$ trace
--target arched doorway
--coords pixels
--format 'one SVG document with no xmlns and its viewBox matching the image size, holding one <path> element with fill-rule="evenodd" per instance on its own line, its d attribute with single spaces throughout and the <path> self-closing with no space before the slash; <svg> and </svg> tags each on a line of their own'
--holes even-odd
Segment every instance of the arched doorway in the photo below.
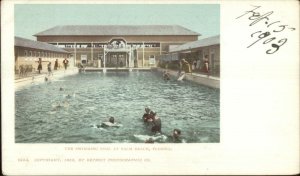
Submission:
<svg viewBox="0 0 300 176">
<path fill-rule="evenodd" d="M 107 44 L 107 45 L 104 49 L 105 63 L 104 67 L 128 67 L 129 65 L 130 60 L 131 56 L 131 47 L 129 46 L 127 46 L 127 42 L 122 38 L 112 38 Z"/>
</svg>

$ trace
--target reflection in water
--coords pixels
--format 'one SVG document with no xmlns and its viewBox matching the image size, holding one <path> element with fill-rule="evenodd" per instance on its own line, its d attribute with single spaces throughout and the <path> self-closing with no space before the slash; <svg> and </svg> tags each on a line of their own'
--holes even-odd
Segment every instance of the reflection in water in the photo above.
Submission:
<svg viewBox="0 0 300 176">
<path fill-rule="evenodd" d="M 164 81 L 159 73 L 151 72 L 133 72 L 129 73 L 123 72 L 111 73 L 86 73 L 65 77 L 63 81 L 54 81 L 50 84 L 46 84 L 32 85 L 16 92 L 16 103 L 15 136 L 16 142 L 27 143 L 116 143 L 143 143 L 149 137 L 158 142 L 164 143 L 173 141 L 167 139 L 172 135 L 173 129 L 177 128 L 181 130 L 181 136 L 184 142 L 191 143 L 202 143 L 219 142 L 220 133 L 219 122 L 219 90 L 210 88 L 192 83 L 187 81 L 176 81 L 174 78 L 169 81 Z M 152 110 L 156 111 L 162 122 L 162 132 L 161 136 L 155 136 L 145 125 L 141 119 L 146 106 L 150 106 Z M 118 128 L 98 128 L 97 126 L 106 121 L 109 116 L 115 117 L 115 121 L 123 125 Z M 63 91 L 59 91 L 62 86 Z"/>
</svg>

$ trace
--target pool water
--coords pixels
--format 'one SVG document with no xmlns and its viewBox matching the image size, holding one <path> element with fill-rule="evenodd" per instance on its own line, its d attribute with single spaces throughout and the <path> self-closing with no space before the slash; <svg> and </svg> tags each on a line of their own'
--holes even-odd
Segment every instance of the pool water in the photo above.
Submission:
<svg viewBox="0 0 300 176">
<path fill-rule="evenodd" d="M 146 139 L 152 136 L 155 141 L 159 143 L 169 143 L 173 140 L 169 140 L 174 128 L 181 129 L 181 142 L 192 143 L 215 143 L 220 141 L 220 93 L 219 89 L 214 89 L 187 81 L 178 81 L 174 78 L 168 81 L 162 80 L 162 74 L 157 72 L 109 72 L 105 73 L 80 73 L 59 79 L 37 84 L 33 84 L 15 92 L 15 139 L 16 143 L 144 143 Z M 144 113 L 144 109 L 147 105 L 161 118 L 162 124 L 162 134 L 153 134 L 141 119 Z M 100 123 L 108 121 L 109 116 L 115 117 L 115 121 L 123 125 L 120 127 L 99 127 Z"/>
</svg>

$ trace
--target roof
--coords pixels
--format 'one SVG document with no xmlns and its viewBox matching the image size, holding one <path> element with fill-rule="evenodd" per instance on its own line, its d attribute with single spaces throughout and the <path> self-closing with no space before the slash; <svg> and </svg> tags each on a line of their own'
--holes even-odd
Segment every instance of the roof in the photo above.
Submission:
<svg viewBox="0 0 300 176">
<path fill-rule="evenodd" d="M 46 50 L 50 51 L 66 53 L 70 53 L 60 48 L 54 46 L 54 45 L 43 42 L 35 41 L 19 37 L 15 37 L 15 44 L 14 44 L 15 46 L 31 48 L 36 49 Z"/>
<path fill-rule="evenodd" d="M 189 42 L 174 48 L 171 48 L 170 52 L 172 52 L 188 50 L 192 49 L 197 48 L 208 46 L 220 44 L 220 35 L 216 35 L 218 36 L 215 36 L 207 38 L 202 39 L 197 41 Z"/>
<path fill-rule="evenodd" d="M 60 35 L 71 36 L 92 36 L 103 35 L 107 36 L 116 35 L 194 35 L 199 36 L 200 34 L 178 25 L 65 25 L 61 26 L 57 26 L 44 31 L 38 33 L 33 36 L 56 36 Z"/>
</svg>

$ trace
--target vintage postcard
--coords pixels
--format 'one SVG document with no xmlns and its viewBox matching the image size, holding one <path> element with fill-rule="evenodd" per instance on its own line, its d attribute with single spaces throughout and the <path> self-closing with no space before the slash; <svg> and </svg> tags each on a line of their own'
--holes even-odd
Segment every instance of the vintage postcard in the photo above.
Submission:
<svg viewBox="0 0 300 176">
<path fill-rule="evenodd" d="M 137 175 L 178 174 L 182 175 L 207 174 L 295 174 L 299 172 L 299 2 L 295 1 L 223 1 L 131 1 L 125 2 L 85 1 L 2 1 L 1 6 L 1 59 L 2 131 L 3 175 L 94 175 L 129 174 Z"/>
</svg>

